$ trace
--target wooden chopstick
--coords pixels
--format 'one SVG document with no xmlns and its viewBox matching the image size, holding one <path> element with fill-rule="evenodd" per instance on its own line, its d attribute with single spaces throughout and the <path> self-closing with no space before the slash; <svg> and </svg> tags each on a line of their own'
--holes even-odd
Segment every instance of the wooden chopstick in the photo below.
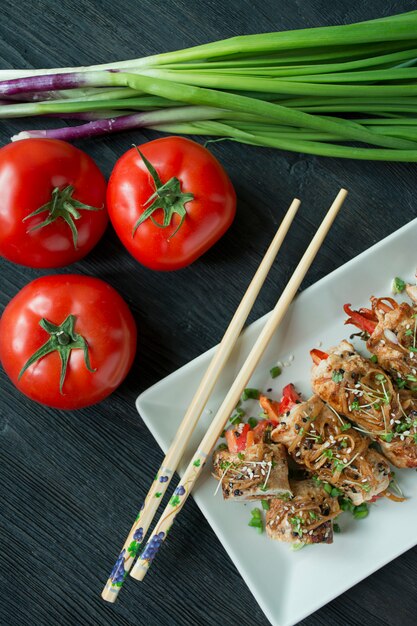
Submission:
<svg viewBox="0 0 417 626">
<path fill-rule="evenodd" d="M 304 277 L 322 244 L 325 237 L 348 193 L 345 189 L 341 189 L 312 240 L 283 292 L 225 398 L 187 468 L 173 495 L 153 531 L 143 551 L 131 571 L 131 575 L 138 580 L 143 580 L 150 566 L 153 559 L 167 535 L 176 517 L 186 501 L 218 439 L 225 426 L 227 420 L 237 404 L 243 391 L 260 360 L 273 335 L 277 329 L 293 299 Z"/>
<path fill-rule="evenodd" d="M 115 602 L 124 580 L 125 573 L 130 571 L 142 540 L 146 533 L 152 521 L 174 473 L 184 453 L 191 435 L 239 336 L 245 322 L 295 216 L 300 205 L 300 201 L 294 198 L 277 232 L 259 266 L 228 327 L 210 363 L 190 404 L 181 424 L 146 497 L 144 504 L 128 535 L 111 574 L 102 592 L 102 599 L 111 602 Z"/>
</svg>

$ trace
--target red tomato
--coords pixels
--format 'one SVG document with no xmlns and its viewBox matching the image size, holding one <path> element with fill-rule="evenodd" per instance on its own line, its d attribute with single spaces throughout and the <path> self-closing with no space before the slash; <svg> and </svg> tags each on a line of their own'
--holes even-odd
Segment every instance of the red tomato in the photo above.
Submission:
<svg viewBox="0 0 417 626">
<path fill-rule="evenodd" d="M 39 138 L 13 142 L 0 149 L 0 254 L 9 260 L 26 266 L 39 268 L 60 267 L 81 259 L 90 251 L 104 233 L 108 220 L 105 204 L 106 182 L 99 169 L 88 155 L 65 141 Z M 39 227 L 45 220 L 49 220 L 45 226 Z M 34 215 L 41 207 L 45 209 Z"/>
<path fill-rule="evenodd" d="M 91 277 L 70 274 L 47 276 L 36 279 L 23 288 L 7 305 L 0 320 L 0 359 L 6 372 L 16 387 L 31 399 L 52 407 L 66 409 L 82 408 L 100 401 L 114 391 L 124 379 L 132 364 L 136 348 L 136 326 L 128 306 L 117 292 L 105 282 Z M 39 351 L 46 342 L 45 355 L 35 359 L 32 365 L 28 360 Z M 69 357 L 66 373 L 61 363 L 60 350 L 64 358 Z M 55 350 L 48 353 L 48 346 Z"/>
<path fill-rule="evenodd" d="M 110 218 L 118 236 L 127 249 L 140 263 L 154 270 L 174 270 L 187 266 L 211 247 L 226 231 L 234 219 L 236 208 L 236 196 L 232 185 L 222 166 L 208 150 L 191 140 L 179 137 L 168 137 L 153 141 L 138 147 L 148 162 L 146 165 L 136 147 L 129 150 L 117 162 L 110 177 L 107 194 L 107 202 Z"/>
<path fill-rule="evenodd" d="M 236 453 L 241 452 L 246 449 L 247 443 L 247 438 L 251 427 L 247 424 L 240 424 L 235 427 L 228 429 L 225 434 L 225 437 L 228 448 L 231 453 Z"/>
<path fill-rule="evenodd" d="M 259 421 L 259 422 L 255 427 L 253 430 L 254 440 L 255 444 L 263 441 L 265 433 L 265 431 L 268 427 L 272 425 L 273 422 L 267 419 Z"/>
</svg>

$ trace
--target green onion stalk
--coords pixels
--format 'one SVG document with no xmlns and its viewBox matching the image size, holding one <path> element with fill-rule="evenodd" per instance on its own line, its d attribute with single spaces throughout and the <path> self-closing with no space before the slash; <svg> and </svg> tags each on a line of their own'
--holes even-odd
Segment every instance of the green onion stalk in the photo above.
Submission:
<svg viewBox="0 0 417 626">
<path fill-rule="evenodd" d="M 161 132 L 205 135 L 247 144 L 333 157 L 375 160 L 417 161 L 417 10 L 407 13 L 355 24 L 242 36 L 185 49 L 122 62 L 86 67 L 49 70 L 0 70 L 0 118 L 11 118 L 41 116 L 76 120 L 83 122 L 76 126 L 21 132 L 13 140 L 39 136 L 73 140 L 136 128 L 152 128 Z"/>
</svg>

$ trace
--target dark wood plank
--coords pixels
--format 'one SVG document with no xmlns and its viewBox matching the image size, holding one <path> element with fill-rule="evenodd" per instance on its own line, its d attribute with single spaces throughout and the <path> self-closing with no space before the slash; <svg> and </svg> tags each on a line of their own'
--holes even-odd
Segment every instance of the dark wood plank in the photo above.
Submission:
<svg viewBox="0 0 417 626">
<path fill-rule="evenodd" d="M 118 289 L 131 306 L 138 323 L 140 336 L 138 357 L 125 383 L 113 396 L 99 406 L 68 414 L 34 405 L 16 391 L 2 372 L 0 406 L 0 526 L 0 624 L 4 626 L 145 625 L 156 626 L 267 625 L 266 619 L 193 501 L 186 505 L 168 549 L 164 549 L 152 575 L 141 585 L 130 582 L 116 607 L 105 605 L 98 595 L 147 485 L 162 456 L 133 407 L 137 394 L 217 342 L 289 201 L 297 194 L 304 200 L 303 211 L 280 263 L 276 265 L 250 319 L 254 319 L 269 310 L 321 216 L 341 185 L 351 189 L 350 197 L 303 286 L 307 286 L 415 217 L 415 166 L 407 164 L 359 163 L 251 148 L 225 142 L 211 147 L 230 173 L 240 199 L 237 220 L 224 239 L 191 267 L 174 274 L 156 274 L 134 263 L 110 230 L 86 260 L 64 270 L 100 276 Z M 54 1 L 3 1 L 0 25 L 0 67 L 46 67 L 95 63 L 150 54 L 244 33 L 349 22 L 415 9 L 415 1 L 358 3 L 350 0 L 262 0 L 188 1 L 184 0 Z M 414 625 L 417 608 L 414 582 L 417 572 L 417 550 L 413 549 L 303 622 L 304 626 Z M 79 144 L 94 157 L 107 176 L 116 160 L 134 141 L 143 142 L 157 134 L 138 131 Z M 1 307 L 22 287 L 41 273 L 1 261 Z M 1 144 L 17 131 L 40 123 L 26 120 L 0 123 Z M 380 268 L 389 275 L 392 268 Z"/>
</svg>

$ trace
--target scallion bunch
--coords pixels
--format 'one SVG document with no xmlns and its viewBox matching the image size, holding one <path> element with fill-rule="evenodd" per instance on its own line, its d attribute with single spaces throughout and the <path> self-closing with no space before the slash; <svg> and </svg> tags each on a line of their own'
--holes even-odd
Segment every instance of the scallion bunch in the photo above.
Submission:
<svg viewBox="0 0 417 626">
<path fill-rule="evenodd" d="M 17 71 L 7 70 L 0 73 L 0 117 L 50 116 L 81 120 L 80 125 L 56 129 L 23 132 L 13 138 L 46 137 L 74 140 L 132 128 L 147 127 L 169 133 L 196 134 L 228 138 L 243 143 L 326 156 L 374 160 L 417 161 L 417 10 L 407 13 L 356 24 L 242 36 L 185 49 L 123 62 L 85 68 L 66 68 L 58 70 Z"/>
</svg>

